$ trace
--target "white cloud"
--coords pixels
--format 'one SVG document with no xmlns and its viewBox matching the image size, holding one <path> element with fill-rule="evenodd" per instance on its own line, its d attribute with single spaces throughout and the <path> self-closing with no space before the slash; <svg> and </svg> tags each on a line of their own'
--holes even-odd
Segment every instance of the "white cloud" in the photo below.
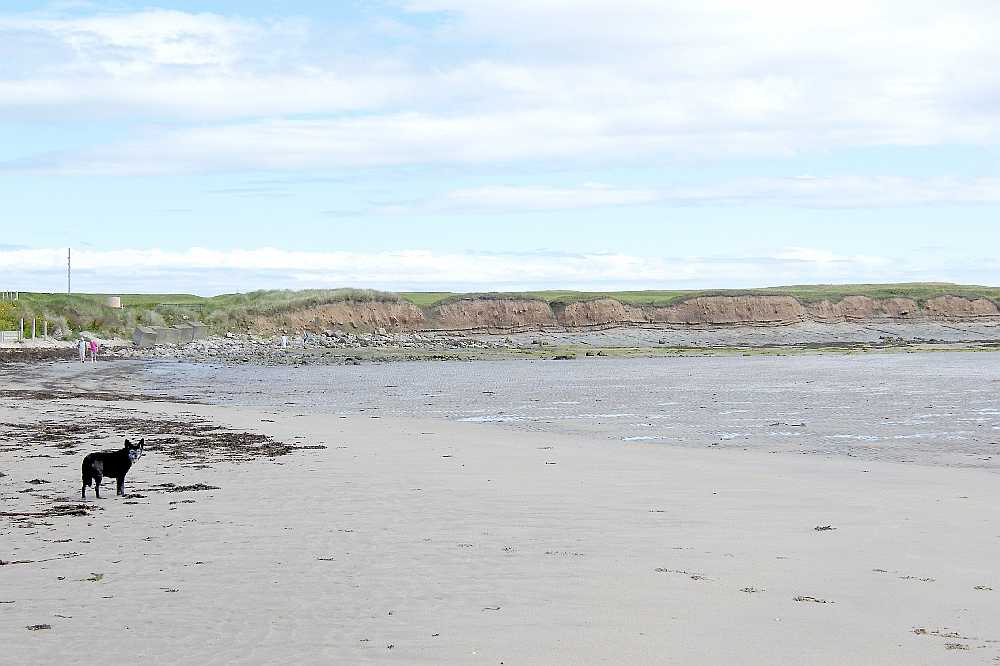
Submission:
<svg viewBox="0 0 1000 666">
<path fill-rule="evenodd" d="M 0 17 L 0 92 L 0 112 L 14 117 L 76 120 L 85 115 L 180 119 L 185 126 L 159 128 L 119 145 L 35 161 L 47 170 L 134 173 L 435 163 L 484 163 L 517 160 L 640 160 L 653 156 L 789 155 L 832 147 L 998 143 L 1000 134 L 993 101 L 1000 86 L 1000 10 L 990 1 L 856 0 L 823 4 L 782 0 L 690 2 L 574 0 L 422 0 L 406 3 L 409 12 L 445 11 L 451 18 L 432 30 L 381 17 L 369 24 L 333 26 L 298 20 L 265 21 L 161 10 L 70 18 Z M 407 48 L 394 48 L 377 38 L 390 25 L 407 40 Z M 301 113 L 327 117 L 306 121 L 287 118 Z"/>
<path fill-rule="evenodd" d="M 877 208 L 907 206 L 1000 204 L 1000 178 L 931 178 L 919 179 L 895 177 L 827 177 L 800 176 L 788 178 L 761 178 L 694 186 L 668 186 L 635 188 L 596 184 L 562 187 L 504 185 L 454 189 L 422 200 L 400 204 L 377 204 L 367 209 L 351 211 L 353 215 L 369 214 L 384 215 L 492 213 L 498 214 L 528 211 L 564 210 L 629 206 L 657 205 L 663 207 L 694 206 L 739 206 L 754 204 L 810 208 Z"/>
<path fill-rule="evenodd" d="M 904 259 L 862 255 L 846 256 L 815 248 L 784 248 L 759 256 L 647 257 L 616 253 L 601 254 L 527 253 L 442 253 L 424 250 L 371 253 L 291 251 L 268 248 L 223 251 L 194 248 L 182 251 L 146 250 L 76 250 L 73 255 L 75 289 L 82 291 L 125 292 L 191 291 L 205 294 L 261 288 L 359 286 L 398 290 L 511 290 L 541 288 L 611 289 L 689 287 L 740 287 L 823 282 L 899 281 L 915 279 L 955 280 L 1000 281 L 1000 265 L 989 259 L 954 261 L 915 256 Z M 65 283 L 65 249 L 4 249 L 0 248 L 0 283 L 7 289 L 60 291 Z"/>
<path fill-rule="evenodd" d="M 653 190 L 617 188 L 598 184 L 590 184 L 575 188 L 497 186 L 462 189 L 447 192 L 441 200 L 430 204 L 431 210 L 480 210 L 505 211 L 522 209 L 533 210 L 551 210 L 646 204 L 655 202 L 659 196 Z"/>
<path fill-rule="evenodd" d="M 6 77 L 0 67 L 0 112 L 30 118 L 38 114 L 47 119 L 86 116 L 127 118 L 133 116 L 200 121 L 288 114 L 327 113 L 377 107 L 412 93 L 413 80 L 377 58 L 363 65 L 351 58 L 323 63 L 315 61 L 306 47 L 311 37 L 307 24 L 297 21 L 253 21 L 212 14 L 198 14 L 153 9 L 135 13 L 99 15 L 87 18 L 41 19 L 0 16 L 0 54 L 12 59 L 6 69 L 14 73 Z"/>
</svg>

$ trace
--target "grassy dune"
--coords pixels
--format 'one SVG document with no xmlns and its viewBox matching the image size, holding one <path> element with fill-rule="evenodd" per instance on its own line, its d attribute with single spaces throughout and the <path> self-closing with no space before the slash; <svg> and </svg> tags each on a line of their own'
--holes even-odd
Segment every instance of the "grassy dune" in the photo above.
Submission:
<svg viewBox="0 0 1000 666">
<path fill-rule="evenodd" d="M 227 330 L 237 326 L 248 317 L 283 313 L 327 303 L 350 301 L 379 301 L 398 302 L 401 298 L 395 294 L 361 289 L 337 289 L 333 290 L 269 290 L 205 297 L 186 294 L 121 294 L 122 309 L 111 308 L 106 305 L 107 294 L 63 294 L 21 292 L 18 301 L 0 306 L 0 328 L 15 328 L 19 317 L 46 319 L 50 322 L 50 330 L 59 330 L 64 337 L 83 330 L 111 334 L 123 334 L 139 325 L 160 325 L 176 323 L 188 319 L 201 319 L 217 330 Z"/>
<path fill-rule="evenodd" d="M 668 305 L 698 296 L 721 295 L 789 295 L 805 303 L 823 300 L 837 301 L 852 294 L 875 298 L 906 297 L 922 303 L 931 298 L 946 295 L 989 299 L 1000 304 L 1000 288 L 946 283 L 903 283 L 899 284 L 816 285 L 797 285 L 767 288 L 732 290 L 668 290 L 593 292 L 552 290 L 511 293 L 467 294 L 447 292 L 405 292 L 400 294 L 358 289 L 310 290 L 268 290 L 204 297 L 187 294 L 121 294 L 123 309 L 115 309 L 105 306 L 106 294 L 54 294 L 21 292 L 18 302 L 0 304 L 0 329 L 14 329 L 19 318 L 46 318 L 50 323 L 50 330 L 58 330 L 67 337 L 82 329 L 109 334 L 122 334 L 139 324 L 162 325 L 189 319 L 201 319 L 217 330 L 227 330 L 238 327 L 248 318 L 286 313 L 323 304 L 349 301 L 410 302 L 422 308 L 465 298 L 500 298 L 505 297 L 539 299 L 548 302 L 575 302 L 603 298 L 612 298 L 631 304 Z"/>
</svg>

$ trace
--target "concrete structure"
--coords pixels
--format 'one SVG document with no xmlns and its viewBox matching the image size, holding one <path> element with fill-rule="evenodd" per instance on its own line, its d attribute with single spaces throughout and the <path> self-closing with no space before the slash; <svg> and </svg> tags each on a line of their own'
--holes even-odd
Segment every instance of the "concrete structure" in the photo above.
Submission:
<svg viewBox="0 0 1000 666">
<path fill-rule="evenodd" d="M 194 329 L 190 324 L 184 323 L 178 324 L 171 327 L 175 332 L 176 344 L 186 344 L 194 341 Z"/>
<path fill-rule="evenodd" d="M 140 326 L 135 329 L 132 337 L 134 344 L 138 347 L 149 347 L 161 344 L 186 344 L 196 340 L 208 337 L 208 327 L 203 323 L 195 321 L 169 326 Z"/>
<path fill-rule="evenodd" d="M 134 344 L 138 347 L 150 347 L 156 345 L 159 340 L 159 338 L 156 327 L 139 326 L 135 330 L 132 337 Z"/>
<path fill-rule="evenodd" d="M 194 330 L 194 338 L 195 340 L 207 338 L 209 334 L 208 326 L 200 321 L 195 320 L 187 322 Z"/>
</svg>

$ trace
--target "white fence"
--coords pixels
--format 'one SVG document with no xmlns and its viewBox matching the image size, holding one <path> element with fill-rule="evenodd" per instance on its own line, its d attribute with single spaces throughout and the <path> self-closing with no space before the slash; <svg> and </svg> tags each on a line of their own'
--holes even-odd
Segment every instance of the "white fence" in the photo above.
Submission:
<svg viewBox="0 0 1000 666">
<path fill-rule="evenodd" d="M 0 343 L 10 342 L 14 342 L 22 338 L 19 331 L 13 330 L 15 331 L 0 331 Z M 14 291 L 0 291 L 0 302 L 8 301 L 13 302 L 18 301 L 18 292 Z"/>
<path fill-rule="evenodd" d="M 20 330 L 4 331 L 0 331 L 0 343 L 13 342 L 24 340 L 33 340 L 37 338 L 48 338 L 48 321 L 35 319 L 28 320 L 22 319 L 18 322 Z"/>
</svg>

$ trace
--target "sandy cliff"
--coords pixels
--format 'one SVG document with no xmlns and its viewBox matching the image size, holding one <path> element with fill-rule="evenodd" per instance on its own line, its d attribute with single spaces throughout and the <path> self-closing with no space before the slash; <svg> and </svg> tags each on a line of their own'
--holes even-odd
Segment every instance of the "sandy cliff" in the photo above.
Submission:
<svg viewBox="0 0 1000 666">
<path fill-rule="evenodd" d="M 255 331 L 265 334 L 272 334 L 288 331 L 308 330 L 316 332 L 332 328 L 368 330 L 383 328 L 390 330 L 420 330 L 426 327 L 426 319 L 423 311 L 417 306 L 407 302 L 352 302 L 348 301 L 324 305 L 279 315 L 259 316 L 252 319 L 251 326 Z"/>
<path fill-rule="evenodd" d="M 476 297 L 454 300 L 423 308 L 407 302 L 353 302 L 337 303 L 281 315 L 255 318 L 250 324 L 260 332 L 271 333 L 304 329 L 318 331 L 325 329 L 406 331 L 445 330 L 499 333 L 543 329 L 586 329 L 628 326 L 657 327 L 780 326 L 812 321 L 827 323 L 868 321 L 945 320 L 965 321 L 1000 317 L 1000 309 L 990 300 L 944 296 L 931 299 L 922 304 L 907 298 L 874 299 L 863 296 L 848 296 L 837 302 L 825 301 L 803 303 L 789 295 L 745 295 L 741 296 L 700 296 L 665 306 L 635 305 L 608 298 L 569 303 L 548 303 L 542 300 L 498 297 Z"/>
</svg>

